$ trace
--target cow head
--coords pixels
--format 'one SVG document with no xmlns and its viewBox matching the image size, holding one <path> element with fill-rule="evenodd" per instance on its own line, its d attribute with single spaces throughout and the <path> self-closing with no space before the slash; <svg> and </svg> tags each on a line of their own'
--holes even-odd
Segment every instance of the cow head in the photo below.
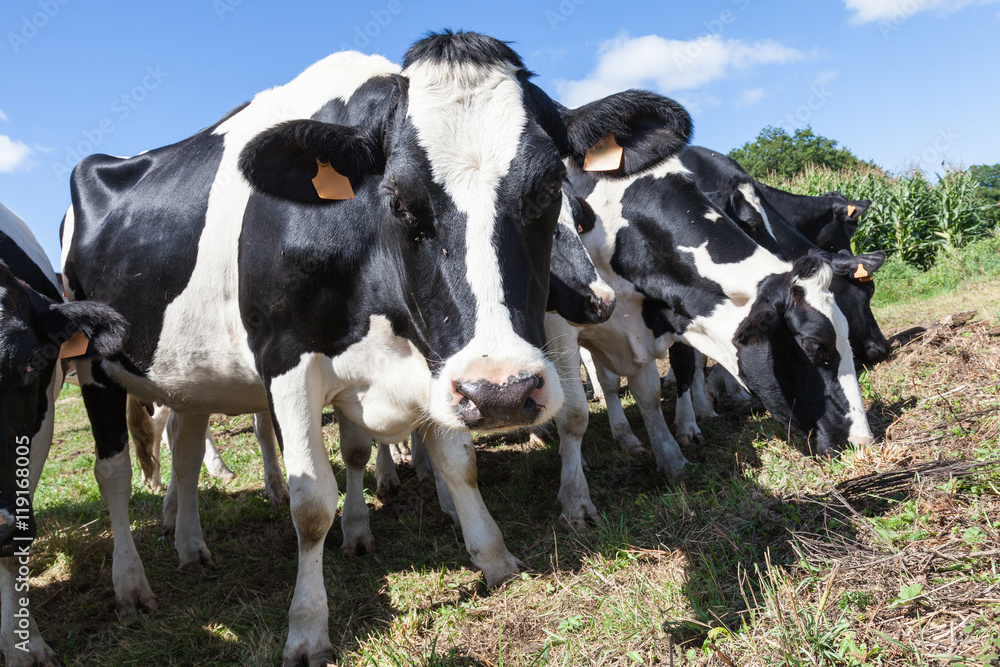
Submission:
<svg viewBox="0 0 1000 667">
<path fill-rule="evenodd" d="M 604 322 L 612 315 L 615 305 L 615 293 L 599 276 L 591 258 L 579 235 L 590 231 L 595 226 L 595 214 L 585 200 L 565 194 L 562 201 L 562 210 L 554 237 L 550 273 L 550 286 L 547 310 L 558 314 L 572 324 L 581 325 L 592 325 Z"/>
<path fill-rule="evenodd" d="M 91 302 L 73 303 L 55 303 L 30 287 L 12 274 L 6 263 L 0 260 L 0 557 L 9 556 L 16 545 L 12 539 L 16 531 L 32 537 L 34 529 L 33 518 L 20 531 L 15 521 L 18 491 L 27 489 L 27 462 L 32 438 L 39 430 L 47 405 L 46 393 L 59 359 L 60 345 L 79 331 L 90 339 L 90 353 L 113 354 L 121 349 L 126 327 L 121 317 L 107 306 Z"/>
<path fill-rule="evenodd" d="M 827 213 L 810 237 L 819 247 L 830 252 L 838 252 L 842 250 L 851 250 L 851 240 L 860 223 L 860 218 L 868 209 L 871 205 L 871 200 L 850 200 L 838 191 L 825 193 L 815 199 L 823 203 Z"/>
<path fill-rule="evenodd" d="M 487 430 L 535 424 L 555 416 L 563 396 L 556 370 L 542 352 L 553 240 L 562 206 L 563 157 L 581 157 L 601 138 L 613 133 L 625 147 L 624 170 L 641 168 L 628 146 L 690 126 L 689 120 L 675 118 L 676 103 L 647 93 L 623 93 L 575 110 L 561 108 L 533 84 L 518 55 L 503 42 L 470 32 L 429 35 L 408 50 L 402 70 L 383 103 L 373 105 L 363 124 L 350 127 L 308 120 L 285 122 L 258 136 L 242 151 L 241 171 L 256 188 L 274 195 L 330 208 L 340 205 L 319 199 L 311 183 L 319 160 L 348 178 L 358 199 L 365 201 L 363 226 L 374 226 L 389 258 L 397 267 L 410 318 L 414 343 L 428 359 L 434 378 L 430 387 L 428 413 L 433 422 L 449 428 Z"/>
<path fill-rule="evenodd" d="M 769 215 L 764 211 L 749 179 L 741 176 L 732 179 L 723 190 L 708 195 L 720 208 L 757 242 L 769 250 L 779 253 L 783 250 L 774 239 L 773 227 L 783 227 L 786 241 L 793 237 L 799 240 L 794 244 L 799 248 L 809 246 L 832 266 L 833 275 L 830 285 L 836 303 L 847 321 L 850 346 L 853 352 L 856 367 L 879 363 L 889 357 L 889 346 L 872 313 L 870 304 L 874 291 L 873 275 L 885 262 L 885 254 L 880 252 L 854 256 L 847 249 L 835 254 L 815 249 L 814 244 L 802 237 L 775 210 Z M 836 192 L 824 197 L 843 197 Z M 830 207 L 836 217 L 837 205 Z M 853 210 L 854 217 L 860 214 Z"/>
<path fill-rule="evenodd" d="M 782 425 L 811 438 L 819 454 L 831 453 L 844 443 L 867 444 L 872 441 L 847 339 L 847 322 L 837 306 L 829 289 L 833 271 L 829 263 L 817 254 L 796 259 L 790 272 L 773 274 L 762 281 L 748 315 L 737 328 L 732 342 L 736 346 L 740 376 Z"/>
<path fill-rule="evenodd" d="M 824 255 L 834 270 L 830 288 L 837 304 L 847 320 L 850 344 L 857 367 L 869 366 L 886 360 L 890 354 L 889 343 L 884 336 L 871 310 L 871 301 L 875 289 L 872 275 L 884 264 L 886 257 L 883 252 L 878 252 L 854 255 L 845 249 L 837 253 Z"/>
</svg>

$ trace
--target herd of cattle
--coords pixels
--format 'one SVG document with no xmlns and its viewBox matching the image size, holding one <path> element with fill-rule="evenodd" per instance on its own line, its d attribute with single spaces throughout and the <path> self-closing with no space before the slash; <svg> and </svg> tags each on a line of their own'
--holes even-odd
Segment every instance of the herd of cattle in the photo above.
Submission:
<svg viewBox="0 0 1000 667">
<path fill-rule="evenodd" d="M 262 92 L 213 125 L 178 143 L 125 159 L 96 154 L 81 161 L 71 177 L 71 205 L 62 224 L 61 284 L 25 223 L 0 206 L 0 564 L 3 653 L 8 667 L 55 662 L 30 614 L 26 590 L 27 549 L 35 529 L 30 500 L 52 441 L 55 398 L 63 382 L 59 351 L 73 357 L 97 449 L 95 473 L 114 531 L 113 585 L 123 614 L 157 606 L 130 531 L 131 470 L 127 431 L 132 427 L 148 481 L 159 484 L 152 433 L 165 428 L 172 446 L 173 472 L 164 511 L 183 569 L 211 562 L 198 514 L 198 479 L 211 413 L 254 414 L 272 500 L 288 499 L 298 538 L 298 568 L 283 658 L 287 665 L 332 660 L 322 563 L 324 539 L 334 520 L 339 494 L 321 431 L 324 406 L 335 406 L 348 482 L 342 518 L 344 552 L 359 553 L 374 547 L 361 481 L 375 439 L 379 484 L 398 484 L 388 447 L 412 434 L 414 465 L 436 478 L 442 507 L 460 525 L 468 553 L 491 587 L 514 575 L 521 565 L 507 548 L 479 493 L 472 434 L 556 422 L 563 466 L 558 496 L 564 521 L 574 529 L 598 517 L 585 478 L 581 442 L 588 423 L 588 404 L 580 375 L 582 346 L 591 375 L 603 389 L 616 442 L 636 447 L 618 399 L 620 377 L 625 376 L 645 422 L 660 473 L 676 478 L 687 464 L 677 440 L 689 448 L 701 440 L 696 418 L 713 414 L 703 373 L 706 356 L 737 391 L 750 390 L 781 424 L 809 438 L 819 454 L 873 441 L 854 368 L 886 358 L 889 349 L 871 313 L 872 275 L 886 258 L 881 254 L 851 255 L 850 238 L 868 204 L 834 194 L 800 197 L 761 185 L 724 155 L 688 145 L 692 121 L 679 103 L 653 93 L 630 90 L 569 110 L 533 84 L 518 55 L 504 43 L 476 33 L 432 33 L 411 47 L 400 67 L 381 57 L 349 52 L 327 56 L 287 84 Z M 669 355 L 678 390 L 674 437 L 663 418 L 656 360 Z M 153 425 L 142 403 L 167 407 Z M 276 461 L 281 444 L 288 486 Z"/>
</svg>

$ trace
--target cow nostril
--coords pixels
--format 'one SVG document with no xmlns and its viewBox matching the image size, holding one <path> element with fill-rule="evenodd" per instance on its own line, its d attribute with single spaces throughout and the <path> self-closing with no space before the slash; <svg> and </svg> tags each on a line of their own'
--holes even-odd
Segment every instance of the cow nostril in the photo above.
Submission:
<svg viewBox="0 0 1000 667">
<path fill-rule="evenodd" d="M 540 376 L 526 373 L 516 377 L 510 376 L 504 384 L 498 384 L 485 380 L 470 381 L 458 380 L 454 383 L 456 392 L 463 397 L 457 405 L 457 410 L 461 418 L 467 425 L 482 428 L 490 428 L 516 425 L 533 422 L 542 408 L 531 396 L 532 392 L 544 385 L 544 381 Z"/>
</svg>

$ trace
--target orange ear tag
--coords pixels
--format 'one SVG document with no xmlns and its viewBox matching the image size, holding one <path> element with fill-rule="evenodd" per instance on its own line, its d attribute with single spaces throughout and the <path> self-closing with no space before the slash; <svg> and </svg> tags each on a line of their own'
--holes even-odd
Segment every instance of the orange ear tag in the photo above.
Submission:
<svg viewBox="0 0 1000 667">
<path fill-rule="evenodd" d="M 862 282 L 867 282 L 872 280 L 870 273 L 865 269 L 862 263 L 859 263 L 857 270 L 852 276 Z"/>
<path fill-rule="evenodd" d="M 86 353 L 89 343 L 89 339 L 85 337 L 82 333 L 76 332 L 66 341 L 60 346 L 59 359 L 77 357 Z"/>
<path fill-rule="evenodd" d="M 352 200 L 355 196 L 349 180 L 346 176 L 339 173 L 328 163 L 323 162 L 317 157 L 318 170 L 317 175 L 311 180 L 319 198 L 330 200 Z"/>
<path fill-rule="evenodd" d="M 856 212 L 856 207 L 853 205 L 848 205 L 847 208 L 847 212 L 849 217 L 853 217 L 855 210 Z"/>
<path fill-rule="evenodd" d="M 623 159 L 623 148 L 616 143 L 613 135 L 609 135 L 587 151 L 583 167 L 584 171 L 593 172 L 615 171 L 622 167 Z"/>
</svg>

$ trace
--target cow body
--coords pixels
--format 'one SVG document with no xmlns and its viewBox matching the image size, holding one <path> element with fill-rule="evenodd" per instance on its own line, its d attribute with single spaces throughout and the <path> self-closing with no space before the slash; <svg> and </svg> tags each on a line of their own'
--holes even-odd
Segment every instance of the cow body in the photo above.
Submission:
<svg viewBox="0 0 1000 667">
<path fill-rule="evenodd" d="M 627 96 L 625 113 L 607 114 L 617 98 L 577 112 L 560 108 L 530 83 L 517 55 L 504 44 L 479 34 L 434 34 L 410 48 L 402 69 L 380 58 L 351 53 L 330 55 L 288 84 L 262 93 L 218 123 L 185 141 L 126 160 L 96 156 L 83 161 L 73 174 L 73 208 L 64 228 L 64 278 L 73 297 L 110 302 L 138 324 L 124 352 L 79 372 L 101 456 L 127 476 L 127 450 L 123 453 L 125 391 L 172 408 L 178 416 L 172 438 L 178 503 L 175 543 L 184 568 L 211 562 L 197 516 L 197 477 L 209 413 L 271 412 L 285 456 L 293 518 L 299 538 L 299 566 L 284 661 L 318 663 L 332 658 L 322 566 L 323 542 L 336 510 L 337 488 L 322 441 L 322 408 L 331 403 L 370 438 L 396 443 L 417 427 L 455 500 L 467 548 L 491 586 L 511 575 L 518 567 L 478 494 L 470 429 L 495 430 L 544 422 L 560 409 L 563 394 L 555 369 L 542 352 L 552 240 L 561 206 L 564 155 L 581 155 L 591 146 L 572 126 L 593 113 L 606 131 L 637 126 L 646 137 L 670 132 L 675 103 L 644 94 Z M 355 198 L 328 202 L 312 182 L 326 166 L 348 180 Z"/>
<path fill-rule="evenodd" d="M 570 170 L 575 193 L 585 196 L 597 215 L 597 225 L 582 237 L 602 277 L 616 291 L 617 307 L 608 323 L 579 331 L 577 336 L 552 315 L 546 321 L 549 340 L 567 343 L 553 347 L 564 373 L 579 367 L 580 357 L 572 342 L 579 341 L 606 372 L 597 372 L 607 397 L 617 392 L 617 376 L 626 376 L 649 430 L 659 469 L 671 476 L 679 474 L 686 460 L 666 427 L 659 406 L 659 381 L 654 363 L 675 342 L 683 342 L 714 358 L 756 392 L 777 419 L 804 433 L 813 432 L 821 449 L 871 439 L 847 341 L 847 326 L 828 289 L 832 271 L 829 264 L 810 256 L 790 263 L 755 243 L 700 191 L 679 159 L 673 158 L 636 177 L 596 180 L 581 171 Z M 564 479 L 560 493 L 564 518 L 574 526 L 595 514 L 583 474 L 578 445 L 586 426 L 586 400 L 581 387 L 567 393 L 567 405 L 559 420 Z"/>
<path fill-rule="evenodd" d="M 91 337 L 90 348 L 109 353 L 118 350 L 126 327 L 116 314 L 97 304 L 64 304 L 56 284 L 56 277 L 46 256 L 23 220 L 0 204 L 0 424 L 0 615 L 0 648 L 8 666 L 51 664 L 56 656 L 41 637 L 27 606 L 28 549 L 36 531 L 31 501 L 52 441 L 55 401 L 63 381 L 58 357 L 61 344 L 82 329 Z"/>
</svg>

